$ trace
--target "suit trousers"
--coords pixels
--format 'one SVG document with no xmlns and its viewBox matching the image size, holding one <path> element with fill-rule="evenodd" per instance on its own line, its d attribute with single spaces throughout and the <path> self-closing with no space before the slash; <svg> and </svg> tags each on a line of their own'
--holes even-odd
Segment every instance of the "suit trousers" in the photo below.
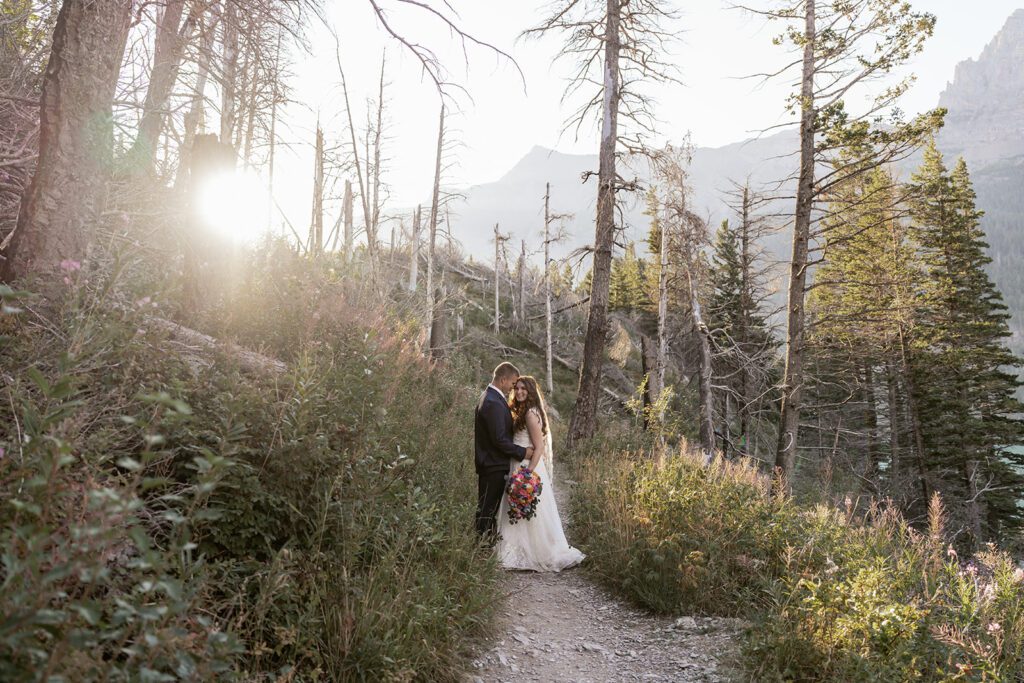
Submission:
<svg viewBox="0 0 1024 683">
<path fill-rule="evenodd" d="M 478 502 L 475 525 L 477 533 L 481 536 L 493 541 L 497 528 L 497 517 L 501 501 L 505 491 L 508 469 L 478 473 Z"/>
</svg>

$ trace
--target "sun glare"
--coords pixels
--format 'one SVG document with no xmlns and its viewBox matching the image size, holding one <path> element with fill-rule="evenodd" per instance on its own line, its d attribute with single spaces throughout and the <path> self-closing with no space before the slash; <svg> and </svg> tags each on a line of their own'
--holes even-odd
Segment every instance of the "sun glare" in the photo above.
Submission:
<svg viewBox="0 0 1024 683">
<path fill-rule="evenodd" d="M 237 170 L 217 174 L 204 181 L 199 191 L 198 204 L 199 213 L 205 223 L 219 234 L 237 243 L 254 243 L 267 231 L 267 190 L 259 176 L 255 172 Z"/>
</svg>

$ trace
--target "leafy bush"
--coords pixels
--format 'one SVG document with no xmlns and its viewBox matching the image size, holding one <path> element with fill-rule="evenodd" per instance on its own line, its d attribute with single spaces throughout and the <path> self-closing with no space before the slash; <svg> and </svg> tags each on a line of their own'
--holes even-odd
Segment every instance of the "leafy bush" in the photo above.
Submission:
<svg viewBox="0 0 1024 683">
<path fill-rule="evenodd" d="M 168 457 L 161 432 L 191 418 L 188 405 L 165 394 L 137 394 L 128 405 L 121 405 L 114 394 L 108 407 L 91 405 L 85 367 L 97 357 L 87 353 L 73 359 L 65 351 L 50 372 L 16 363 L 17 357 L 3 354 L 4 366 L 17 372 L 7 379 L 9 412 L 0 416 L 9 429 L 0 434 L 0 536 L 0 677 L 4 680 L 210 680 L 230 674 L 241 648 L 217 615 L 211 612 L 209 568 L 197 551 L 193 536 L 195 526 L 215 516 L 207 502 L 231 463 L 212 451 L 200 449 L 183 463 L 191 475 L 185 483 L 159 476 L 160 462 Z M 92 439 L 123 443 L 121 450 L 81 450 Z M 2 290 L 5 316 L 14 314 L 13 291 Z M 66 339 L 76 346 L 85 339 L 72 331 Z M 108 421 L 93 411 L 110 411 Z"/>
<path fill-rule="evenodd" d="M 753 680 L 850 681 L 996 681 L 1024 679 L 1024 572 L 1008 555 L 989 547 L 964 564 L 944 539 L 942 503 L 934 499 L 928 533 L 917 533 L 893 510 L 875 506 L 862 518 L 832 507 L 801 508 L 790 499 L 773 496 L 768 482 L 749 466 L 718 462 L 709 467 L 685 451 L 675 457 L 655 457 L 645 453 L 591 456 L 576 464 L 575 516 L 582 547 L 589 553 L 591 571 L 606 583 L 644 605 L 663 612 L 741 615 L 754 620 L 743 647 L 743 659 Z"/>
<path fill-rule="evenodd" d="M 769 495 L 767 483 L 747 465 L 724 463 L 719 470 L 702 467 L 699 455 L 689 453 L 684 445 L 677 456 L 647 451 L 628 456 L 588 458 L 575 469 L 579 483 L 574 496 L 576 530 L 581 543 L 587 550 L 592 571 L 604 581 L 653 609 L 665 612 L 680 611 L 733 615 L 744 614 L 774 577 L 785 571 L 782 559 L 796 522 L 792 508 L 781 499 Z"/>
<path fill-rule="evenodd" d="M 130 286 L 72 281 L 58 306 L 40 299 L 29 314 L 0 316 L 7 338 L 0 357 L 9 391 L 0 404 L 0 424 L 21 426 L 0 432 L 0 538 L 6 561 L 0 577 L 0 679 L 45 680 L 47 676 L 120 680 L 458 680 L 471 642 L 490 622 L 497 571 L 492 559 L 478 548 L 471 524 L 475 493 L 468 434 L 475 391 L 467 390 L 457 361 L 440 373 L 415 347 L 418 322 L 340 270 L 289 256 L 275 260 L 274 272 L 252 268 L 249 284 L 211 298 L 213 308 L 194 312 L 209 332 L 289 360 L 285 373 L 246 370 L 233 351 L 196 350 L 169 338 L 168 326 L 153 322 L 168 306 L 142 296 L 134 303 L 112 303 Z M 277 280 L 298 283 L 284 296 L 270 296 Z"/>
</svg>

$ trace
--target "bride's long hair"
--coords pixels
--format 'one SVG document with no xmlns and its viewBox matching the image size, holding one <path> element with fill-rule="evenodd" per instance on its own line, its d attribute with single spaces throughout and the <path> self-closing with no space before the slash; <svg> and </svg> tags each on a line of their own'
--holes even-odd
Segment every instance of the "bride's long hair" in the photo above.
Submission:
<svg viewBox="0 0 1024 683">
<path fill-rule="evenodd" d="M 544 400 L 538 383 L 533 376 L 523 375 L 516 382 L 516 387 L 522 381 L 527 391 L 527 398 L 522 403 L 515 398 L 515 392 L 513 392 L 513 399 L 510 404 L 513 417 L 513 426 L 514 432 L 526 428 L 526 417 L 530 409 L 536 407 L 540 415 L 542 424 L 542 434 L 548 434 L 548 420 Z"/>
</svg>

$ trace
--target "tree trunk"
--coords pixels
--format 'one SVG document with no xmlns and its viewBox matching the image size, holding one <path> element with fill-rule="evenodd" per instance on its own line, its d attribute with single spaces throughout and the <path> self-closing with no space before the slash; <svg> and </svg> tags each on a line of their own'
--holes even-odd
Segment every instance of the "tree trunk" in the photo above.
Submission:
<svg viewBox="0 0 1024 683">
<path fill-rule="evenodd" d="M 372 194 L 371 207 L 371 219 L 367 229 L 368 240 L 372 240 L 376 246 L 379 237 L 380 217 L 381 156 L 384 103 L 384 82 L 386 53 L 383 53 L 381 62 L 376 123 L 374 130 L 373 157 L 373 175 L 371 187 Z M 432 298 L 432 292 L 429 288 L 430 283 L 428 280 L 428 295 Z"/>
<path fill-rule="evenodd" d="M 878 441 L 878 417 L 875 397 L 874 370 L 870 363 L 865 363 L 863 367 L 864 382 L 863 387 L 864 413 L 868 439 L 866 468 L 865 476 L 870 480 L 874 493 L 879 493 L 878 483 L 880 456 Z"/>
<path fill-rule="evenodd" d="M 268 173 L 267 212 L 266 229 L 269 234 L 272 229 L 272 217 L 274 201 L 273 195 L 274 187 L 275 154 L 276 142 L 276 131 L 278 96 L 278 82 L 282 36 L 279 28 L 274 63 L 274 69 L 271 79 L 271 114 L 269 130 Z"/>
<path fill-rule="evenodd" d="M 579 442 L 593 436 L 596 430 L 605 347 L 608 330 L 608 305 L 614 233 L 614 214 L 617 176 L 616 171 L 617 123 L 620 100 L 620 21 L 622 6 L 621 0 L 606 0 L 606 24 L 604 34 L 604 69 L 603 116 L 599 160 L 598 189 L 591 291 L 587 330 L 585 337 L 578 392 L 568 432 L 567 448 L 571 449 Z"/>
<path fill-rule="evenodd" d="M 895 482 L 900 472 L 900 460 L 898 408 L 898 395 L 897 376 L 892 357 L 886 359 L 886 375 L 888 394 L 888 409 L 890 445 L 890 455 L 889 480 Z"/>
<path fill-rule="evenodd" d="M 903 378 L 903 383 L 906 390 L 908 411 L 914 440 L 914 458 L 918 469 L 923 505 L 927 506 L 931 498 L 931 492 L 928 480 L 923 435 L 923 429 L 917 404 L 917 395 L 908 353 L 908 347 L 905 334 L 901 324 L 899 328 L 900 359 Z"/>
<path fill-rule="evenodd" d="M 433 287 L 433 277 L 436 237 L 440 197 L 440 181 L 444 134 L 445 108 L 443 104 L 440 113 L 435 162 L 435 173 L 432 192 L 432 202 L 428 235 L 426 285 L 428 308 L 428 315 L 430 320 L 434 318 L 433 308 L 435 304 L 435 295 Z M 433 344 L 429 343 L 428 347 L 433 349 Z M 432 330 L 428 330 L 429 335 Z"/>
<path fill-rule="evenodd" d="M 554 392 L 552 358 L 553 354 L 552 341 L 552 301 L 550 243 L 551 239 L 550 232 L 550 183 L 546 183 L 544 207 L 544 281 L 545 303 L 545 361 L 549 401 Z"/>
<path fill-rule="evenodd" d="M 323 202 L 324 180 L 324 140 L 323 133 L 318 120 L 316 128 L 316 134 L 314 168 L 313 203 L 309 242 L 309 252 L 315 256 L 320 256 L 323 251 Z"/>
<path fill-rule="evenodd" d="M 443 358 L 448 341 L 447 328 L 447 312 L 445 306 L 446 295 L 444 283 L 444 272 L 442 272 L 441 283 L 433 297 L 434 305 L 432 309 L 431 332 L 430 337 L 431 341 L 430 352 L 432 358 L 437 359 Z"/>
<path fill-rule="evenodd" d="M 749 351 L 753 325 L 752 316 L 754 308 L 752 271 L 753 267 L 753 258 L 750 252 L 751 229 L 750 212 L 750 195 L 748 186 L 744 186 L 742 194 L 741 253 L 741 311 L 742 321 L 737 342 L 745 355 Z M 750 370 L 749 361 L 744 359 L 740 371 L 740 381 L 741 395 L 738 408 L 739 418 L 740 446 L 746 454 L 748 450 L 749 433 L 752 421 L 751 416 L 751 405 L 754 399 L 753 374 Z"/>
<path fill-rule="evenodd" d="M 667 333 L 667 324 L 669 289 L 669 253 L 670 244 L 667 221 L 661 227 L 659 254 L 659 290 L 657 332 L 657 349 L 655 366 L 654 387 L 658 401 L 661 401 L 661 395 L 666 385 L 666 371 L 668 344 Z M 663 411 L 659 411 L 659 421 L 663 418 Z"/>
<path fill-rule="evenodd" d="M 203 11 L 197 7 L 192 10 L 184 26 L 179 27 L 186 0 L 167 0 L 157 26 L 151 73 L 143 106 L 143 114 L 139 124 L 137 136 L 129 153 L 130 171 L 137 174 L 151 173 L 153 166 L 159 137 L 165 121 L 167 103 L 177 76 L 187 32 L 197 19 L 197 14 Z"/>
<path fill-rule="evenodd" d="M 650 430 L 658 420 L 659 416 L 654 414 L 656 403 L 659 397 L 659 390 L 656 385 L 657 347 L 646 335 L 641 335 L 641 369 L 645 380 L 643 396 L 643 417 L 645 430 Z"/>
<path fill-rule="evenodd" d="M 517 270 L 518 285 L 517 318 L 520 323 L 525 326 L 526 322 L 525 305 L 525 281 L 526 259 L 526 253 L 525 240 L 521 240 L 521 251 L 518 263 Z"/>
<path fill-rule="evenodd" d="M 205 132 L 205 91 L 209 75 L 210 60 L 215 34 L 215 25 L 205 26 L 202 15 L 199 20 L 202 37 L 197 65 L 197 74 L 195 88 L 193 92 L 189 110 L 184 117 L 184 133 L 178 155 L 178 167 L 175 182 L 175 189 L 179 190 L 185 187 L 191 163 L 191 156 L 197 134 Z"/>
<path fill-rule="evenodd" d="M 102 213 L 106 182 L 112 170 L 112 102 L 127 39 L 132 7 L 130 0 L 65 0 L 57 16 L 49 61 L 44 74 L 40 104 L 39 150 L 36 171 L 24 195 L 15 231 L 0 263 L 0 281 L 10 282 L 32 272 L 50 272 L 58 270 L 65 261 L 82 262 L 86 257 L 95 225 Z"/>
<path fill-rule="evenodd" d="M 256 117 L 258 110 L 257 105 L 260 87 L 258 66 L 254 64 L 249 69 L 249 75 L 246 99 L 246 106 L 244 110 L 246 115 L 246 124 L 243 147 L 243 168 L 247 170 L 250 166 L 255 130 Z"/>
<path fill-rule="evenodd" d="M 409 292 L 415 292 L 418 284 L 419 256 L 420 249 L 421 213 L 421 207 L 418 205 L 413 214 L 411 233 L 410 262 L 408 288 Z"/>
<path fill-rule="evenodd" d="M 815 6 L 816 0 L 805 0 L 805 42 L 803 58 L 801 91 L 800 154 L 800 167 L 797 192 L 787 312 L 787 344 L 782 396 L 779 437 L 776 452 L 775 465 L 786 489 L 790 490 L 796 462 L 798 432 L 804 377 L 805 298 L 806 290 L 809 240 L 814 186 L 815 140 L 814 68 L 816 35 Z"/>
<path fill-rule="evenodd" d="M 367 233 L 367 250 L 371 265 L 375 261 L 376 253 L 376 245 L 370 234 L 372 218 L 368 197 L 367 186 L 369 181 L 368 177 L 364 179 L 364 173 L 359 156 L 359 148 L 356 137 L 356 130 L 349 101 L 346 81 L 342 72 L 342 84 L 350 135 L 350 140 L 354 166 L 357 174 L 357 178 L 360 194 L 361 206 Z"/>
<path fill-rule="evenodd" d="M 235 126 L 236 108 L 236 85 L 239 47 L 238 20 L 236 7 L 233 0 L 226 0 L 224 10 L 223 19 L 221 79 L 221 103 L 220 142 L 230 144 L 232 141 L 232 134 Z"/>
<path fill-rule="evenodd" d="M 703 320 L 701 306 L 697 295 L 695 279 L 692 272 L 692 267 L 688 267 L 689 295 L 691 313 L 700 342 L 699 394 L 700 404 L 700 439 L 706 462 L 710 463 L 716 452 L 712 379 L 712 357 L 710 343 L 708 337 L 708 328 Z"/>
<path fill-rule="evenodd" d="M 344 235 L 344 252 L 346 260 L 351 260 L 353 255 L 354 225 L 354 199 L 353 195 L 352 184 L 350 180 L 346 180 L 343 207 Z"/>
<path fill-rule="evenodd" d="M 496 223 L 494 229 L 495 252 L 494 265 L 494 333 L 497 337 L 500 333 L 500 255 L 502 239 L 499 230 L 499 224 Z"/>
</svg>

